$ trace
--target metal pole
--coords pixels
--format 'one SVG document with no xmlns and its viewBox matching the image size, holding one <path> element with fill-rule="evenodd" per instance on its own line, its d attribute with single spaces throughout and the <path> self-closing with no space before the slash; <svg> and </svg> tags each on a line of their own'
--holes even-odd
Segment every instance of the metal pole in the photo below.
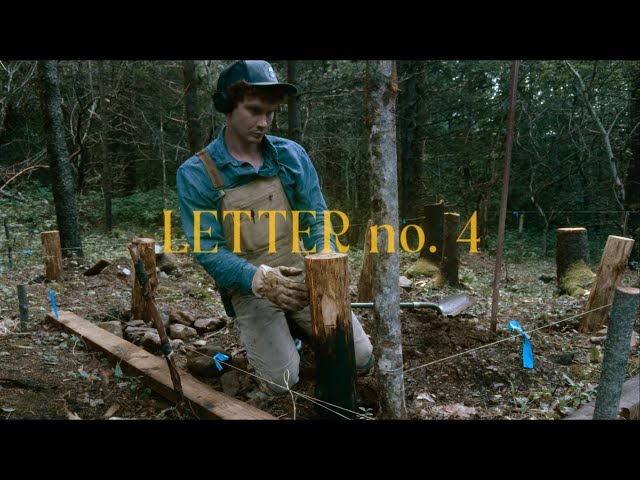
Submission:
<svg viewBox="0 0 640 480">
<path fill-rule="evenodd" d="M 502 186 L 498 233 L 496 248 L 496 255 L 493 286 L 492 308 L 491 321 L 491 331 L 496 332 L 497 318 L 497 313 L 499 298 L 499 282 L 501 271 L 502 256 L 508 194 L 511 157 L 512 149 L 512 139 L 514 126 L 517 90 L 518 72 L 520 61 L 514 60 L 512 64 L 512 73 L 510 103 L 508 117 L 508 128 L 507 132 L 505 157 Z"/>
</svg>

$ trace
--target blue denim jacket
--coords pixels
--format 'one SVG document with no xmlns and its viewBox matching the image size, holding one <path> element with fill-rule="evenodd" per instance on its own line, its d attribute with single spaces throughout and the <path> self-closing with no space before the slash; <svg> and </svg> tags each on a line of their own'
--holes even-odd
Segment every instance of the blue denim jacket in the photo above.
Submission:
<svg viewBox="0 0 640 480">
<path fill-rule="evenodd" d="M 263 141 L 263 164 L 257 172 L 251 164 L 239 161 L 232 157 L 224 144 L 224 127 L 216 138 L 206 148 L 216 164 L 227 189 L 248 183 L 260 176 L 265 177 L 279 176 L 292 209 L 317 211 L 315 220 L 310 214 L 300 214 L 300 232 L 310 228 L 310 235 L 300 234 L 307 251 L 316 246 L 316 253 L 324 249 L 324 212 L 327 207 L 320 189 L 317 173 L 304 148 L 295 142 L 279 137 L 266 135 Z M 247 294 L 252 293 L 252 279 L 258 268 L 227 249 L 221 225 L 211 214 L 201 214 L 201 231 L 207 231 L 211 226 L 212 236 L 205 232 L 201 233 L 201 251 L 209 251 L 218 245 L 217 253 L 195 253 L 196 259 L 216 281 L 218 285 L 228 290 L 234 290 Z M 184 162 L 177 171 L 177 188 L 183 229 L 190 246 L 194 247 L 194 210 L 219 210 L 221 194 L 215 190 L 201 161 L 194 155 Z M 335 252 L 335 240 L 331 235 L 331 250 Z"/>
</svg>

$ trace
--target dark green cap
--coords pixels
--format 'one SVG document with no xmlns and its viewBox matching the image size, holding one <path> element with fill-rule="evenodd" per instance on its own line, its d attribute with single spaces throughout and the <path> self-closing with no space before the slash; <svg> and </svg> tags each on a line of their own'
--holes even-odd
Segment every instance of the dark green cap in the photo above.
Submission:
<svg viewBox="0 0 640 480">
<path fill-rule="evenodd" d="M 225 67 L 218 78 L 217 89 L 218 92 L 227 92 L 227 88 L 239 81 L 243 80 L 252 85 L 263 87 L 267 87 L 276 86 L 283 89 L 286 94 L 293 94 L 297 93 L 297 88 L 291 84 L 278 82 L 274 69 L 268 62 L 261 60 L 237 60 Z"/>
</svg>

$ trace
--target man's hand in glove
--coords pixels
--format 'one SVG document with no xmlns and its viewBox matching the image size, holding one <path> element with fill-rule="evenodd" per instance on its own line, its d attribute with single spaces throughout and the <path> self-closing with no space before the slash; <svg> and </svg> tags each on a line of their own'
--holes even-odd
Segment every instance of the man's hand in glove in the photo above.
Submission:
<svg viewBox="0 0 640 480">
<path fill-rule="evenodd" d="M 276 267 L 270 267 L 266 265 L 260 265 L 252 281 L 252 289 L 254 294 L 260 298 L 266 298 L 285 311 L 297 311 L 301 310 L 309 304 L 308 291 L 307 285 L 302 279 L 302 270 L 298 268 L 282 266 Z M 294 280 L 295 275 L 300 277 Z"/>
</svg>

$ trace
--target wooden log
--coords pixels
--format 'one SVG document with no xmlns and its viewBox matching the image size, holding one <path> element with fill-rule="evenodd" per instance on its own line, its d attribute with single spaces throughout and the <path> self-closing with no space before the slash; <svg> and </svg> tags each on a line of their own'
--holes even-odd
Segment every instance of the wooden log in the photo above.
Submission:
<svg viewBox="0 0 640 480">
<path fill-rule="evenodd" d="M 589 296 L 585 311 L 597 310 L 583 315 L 579 331 L 583 333 L 598 331 L 606 323 L 609 310 L 609 307 L 599 308 L 612 303 L 616 288 L 619 284 L 629 259 L 635 241 L 627 238 L 610 235 L 605 246 L 599 268 Z"/>
<path fill-rule="evenodd" d="M 356 388 L 355 357 L 350 303 L 348 261 L 347 254 L 330 252 L 305 256 L 306 279 L 310 292 L 310 306 L 318 382 L 316 395 L 323 400 L 352 411 L 356 410 Z"/>
<path fill-rule="evenodd" d="M 135 238 L 132 242 L 136 247 L 138 253 L 144 264 L 147 275 L 149 279 L 149 293 L 153 299 L 158 282 L 156 271 L 155 252 L 155 240 L 150 238 Z M 151 305 L 146 303 L 141 287 L 135 277 L 135 275 L 132 275 L 133 286 L 131 310 L 131 320 L 142 320 L 149 324 L 153 322 L 151 309 Z"/>
<path fill-rule="evenodd" d="M 367 224 L 364 243 L 362 261 L 361 271 L 358 283 L 357 292 L 358 290 L 357 299 L 358 302 L 371 302 L 373 299 L 373 262 L 372 264 L 373 259 L 370 252 L 371 248 L 371 234 L 372 220 L 370 219 Z"/>
<path fill-rule="evenodd" d="M 51 313 L 46 316 L 46 320 L 61 329 L 82 338 L 88 345 L 102 351 L 112 360 L 120 363 L 124 371 L 135 376 L 144 376 L 146 384 L 155 391 L 169 400 L 175 402 L 176 398 L 167 364 L 164 360 L 76 315 L 70 312 L 58 310 L 58 319 Z M 245 420 L 276 419 L 271 415 L 241 401 L 217 391 L 186 373 L 181 371 L 182 384 L 185 397 L 200 416 L 218 419 L 240 419 Z"/>
<path fill-rule="evenodd" d="M 47 231 L 45 232 L 41 232 L 41 239 L 43 247 L 43 253 L 45 264 L 45 270 L 46 280 L 50 281 L 54 280 L 59 281 L 64 281 L 63 272 L 63 266 L 59 231 Z"/>
<path fill-rule="evenodd" d="M 444 213 L 444 242 L 441 267 L 441 273 L 445 282 L 454 287 L 459 287 L 459 263 L 457 239 L 459 232 L 459 221 L 460 215 L 456 213 Z"/>
<path fill-rule="evenodd" d="M 102 259 L 99 261 L 94 265 L 83 273 L 84 276 L 94 276 L 98 274 L 104 269 L 112 263 L 104 259 Z"/>
<path fill-rule="evenodd" d="M 17 291 L 19 303 L 20 322 L 21 330 L 24 331 L 27 329 L 28 319 L 28 301 L 26 285 L 22 284 L 17 286 Z"/>
<path fill-rule="evenodd" d="M 586 228 L 557 228 L 556 257 L 557 279 L 558 289 L 561 294 L 578 295 L 584 294 L 587 291 L 583 288 L 588 285 L 592 279 L 592 273 L 588 266 L 590 262 L 588 238 Z"/>
<path fill-rule="evenodd" d="M 633 332 L 633 328 L 640 306 L 640 288 L 617 287 L 615 293 L 608 326 L 604 354 L 593 419 L 614 419 L 618 418 L 618 412 L 625 372 L 629 357 L 631 336 Z"/>
<path fill-rule="evenodd" d="M 419 256 L 429 260 L 438 266 L 442 260 L 443 254 L 444 222 L 444 201 L 441 200 L 439 203 L 427 205 L 424 206 L 424 210 L 423 231 L 425 235 L 425 244 Z"/>
</svg>

